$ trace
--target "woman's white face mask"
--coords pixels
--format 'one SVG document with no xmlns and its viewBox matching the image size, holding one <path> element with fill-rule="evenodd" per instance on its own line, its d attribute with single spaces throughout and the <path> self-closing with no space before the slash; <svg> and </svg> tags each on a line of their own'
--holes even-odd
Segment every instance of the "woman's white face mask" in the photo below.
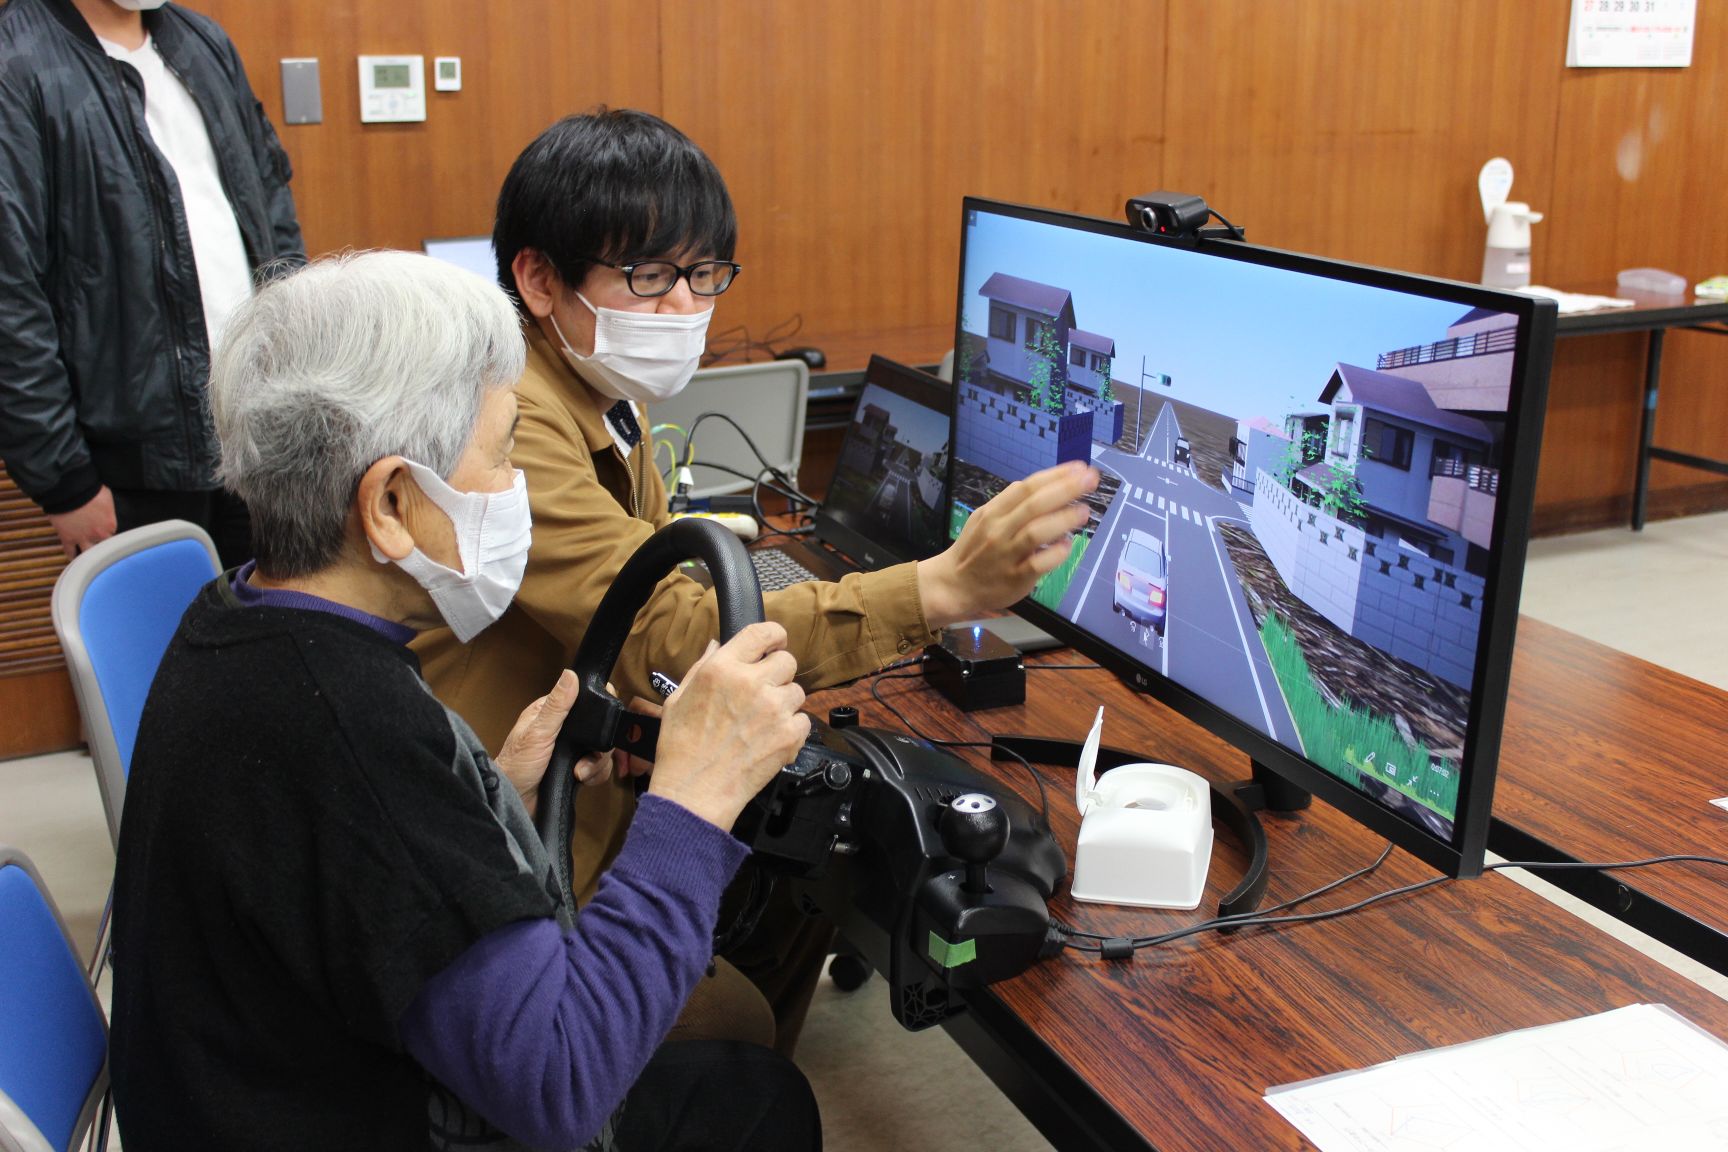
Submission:
<svg viewBox="0 0 1728 1152">
<path fill-rule="evenodd" d="M 568 363 L 594 389 L 609 398 L 647 405 L 676 395 L 689 383 L 700 363 L 713 308 L 689 314 L 626 311 L 592 305 L 579 291 L 577 297 L 595 316 L 594 354 L 585 356 L 575 351 L 558 326 L 555 314 L 550 317 Z"/>
<path fill-rule="evenodd" d="M 449 517 L 454 527 L 462 570 L 456 571 L 434 561 L 416 546 L 404 559 L 395 562 L 427 592 L 460 643 L 466 643 L 504 614 L 521 584 L 531 542 L 531 516 L 523 471 L 515 469 L 512 487 L 502 492 L 480 493 L 457 491 L 428 467 L 404 458 L 413 478 L 429 499 Z M 373 544 L 372 554 L 379 563 L 393 562 Z"/>
</svg>

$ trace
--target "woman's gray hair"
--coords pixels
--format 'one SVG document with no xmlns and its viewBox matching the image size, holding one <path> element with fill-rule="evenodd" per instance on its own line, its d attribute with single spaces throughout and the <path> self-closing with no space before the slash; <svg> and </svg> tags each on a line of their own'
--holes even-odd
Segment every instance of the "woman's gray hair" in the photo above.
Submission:
<svg viewBox="0 0 1728 1152">
<path fill-rule="evenodd" d="M 496 284 L 440 260 L 407 252 L 371 251 L 324 258 L 264 286 L 233 315 L 213 359 L 209 394 L 220 454 L 219 479 L 246 502 L 251 514 L 254 549 L 261 571 L 277 579 L 303 576 L 330 566 L 342 553 L 345 523 L 363 473 L 386 456 L 402 455 L 449 477 L 473 433 L 484 394 L 516 384 L 524 369 L 525 351 L 518 313 Z"/>
</svg>

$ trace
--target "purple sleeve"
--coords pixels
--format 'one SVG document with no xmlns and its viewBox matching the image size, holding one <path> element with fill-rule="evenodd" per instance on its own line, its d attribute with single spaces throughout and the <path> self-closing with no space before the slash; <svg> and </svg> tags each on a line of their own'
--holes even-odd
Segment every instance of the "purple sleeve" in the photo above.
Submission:
<svg viewBox="0 0 1728 1152">
<path fill-rule="evenodd" d="M 592 1137 L 612 1113 L 670 1028 L 709 960 L 720 894 L 748 853 L 739 841 L 676 804 L 651 795 L 643 797 L 623 849 L 568 933 L 550 919 L 514 922 L 479 939 L 423 987 L 400 1020 L 404 1049 L 454 1094 L 506 1134 L 533 1147 L 577 1147 Z"/>
</svg>

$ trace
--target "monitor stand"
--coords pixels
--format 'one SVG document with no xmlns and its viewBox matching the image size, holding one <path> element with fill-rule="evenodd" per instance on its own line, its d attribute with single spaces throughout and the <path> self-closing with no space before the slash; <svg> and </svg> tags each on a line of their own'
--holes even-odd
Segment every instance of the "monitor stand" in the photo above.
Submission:
<svg viewBox="0 0 1728 1152">
<path fill-rule="evenodd" d="M 1228 917 L 1255 911 L 1267 882 L 1268 856 L 1264 831 L 1257 814 L 1259 810 L 1293 810 L 1308 806 L 1311 796 L 1290 786 L 1273 772 L 1255 763 L 1251 780 L 1226 787 L 1210 783 L 1212 817 L 1226 825 L 1249 852 L 1250 860 L 1241 880 L 1219 902 L 1219 915 Z M 1077 769 L 1083 745 L 1078 741 L 1021 735 L 993 735 L 991 751 L 992 761 L 1006 761 L 1018 756 L 1034 763 Z M 1122 765 L 1147 762 L 1146 756 L 1115 747 L 1100 746 L 1095 763 L 1099 774 Z"/>
<path fill-rule="evenodd" d="M 1264 811 L 1285 812 L 1299 811 L 1308 808 L 1312 801 L 1312 794 L 1289 781 L 1258 761 L 1251 761 L 1251 778 L 1232 785 L 1232 790 L 1241 803 L 1252 812 Z"/>
</svg>

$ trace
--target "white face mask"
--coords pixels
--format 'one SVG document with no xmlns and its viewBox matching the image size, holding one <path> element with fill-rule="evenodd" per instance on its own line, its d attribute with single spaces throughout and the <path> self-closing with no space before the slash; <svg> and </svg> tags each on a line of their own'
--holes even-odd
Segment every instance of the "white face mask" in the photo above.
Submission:
<svg viewBox="0 0 1728 1152">
<path fill-rule="evenodd" d="M 125 9 L 133 11 L 148 11 L 160 8 L 167 0 L 114 0 L 117 5 Z"/>
<path fill-rule="evenodd" d="M 504 613 L 521 585 L 531 541 L 531 516 L 523 471 L 515 470 L 512 488 L 499 493 L 471 493 L 455 490 L 429 468 L 403 458 L 419 487 L 453 522 L 463 571 L 456 571 L 435 562 L 416 546 L 406 558 L 395 562 L 427 592 L 460 643 L 466 643 Z M 379 563 L 393 562 L 373 544 L 372 554 Z"/>
<path fill-rule="evenodd" d="M 594 352 L 590 357 L 575 352 L 552 317 L 566 357 L 572 368 L 600 393 L 612 399 L 648 404 L 674 396 L 686 386 L 699 366 L 713 307 L 688 315 L 626 311 L 594 306 L 578 292 L 577 297 L 596 317 Z"/>
</svg>

